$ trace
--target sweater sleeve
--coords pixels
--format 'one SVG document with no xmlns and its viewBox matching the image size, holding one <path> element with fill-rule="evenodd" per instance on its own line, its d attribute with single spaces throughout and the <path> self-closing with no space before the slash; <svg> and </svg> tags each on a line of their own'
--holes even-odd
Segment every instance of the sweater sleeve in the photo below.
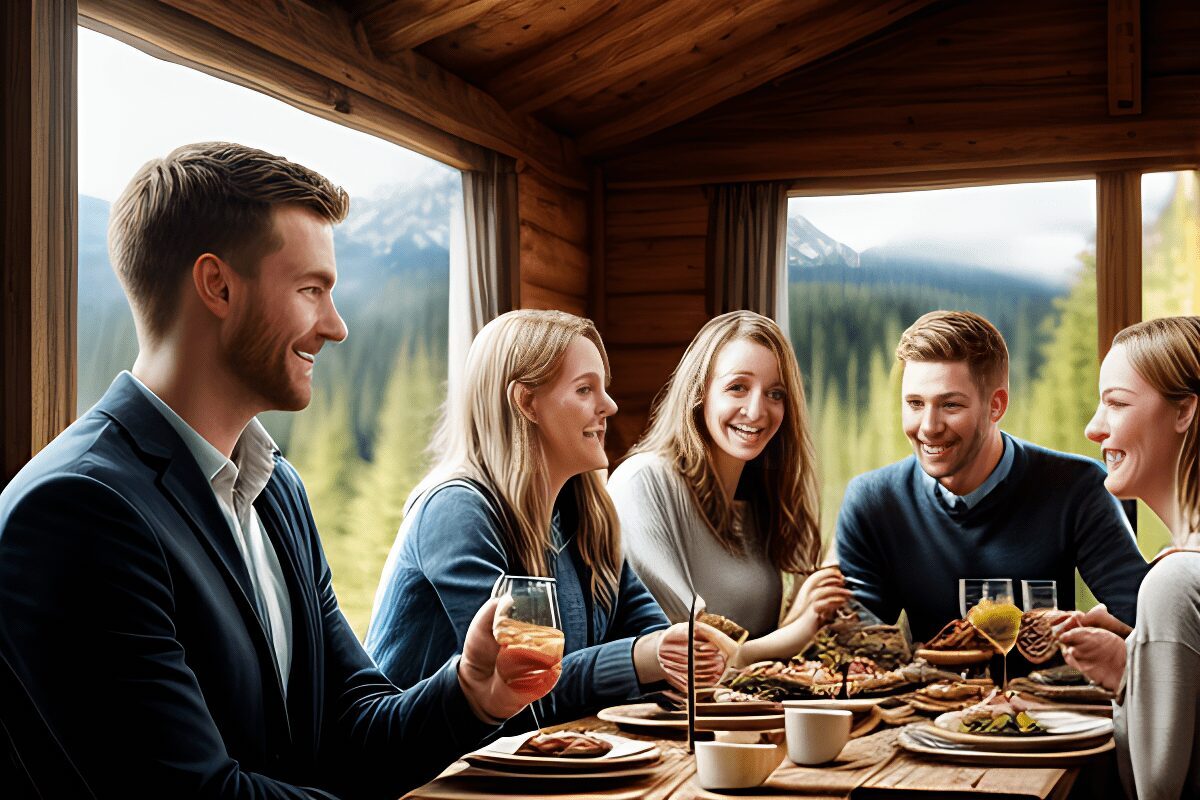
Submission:
<svg viewBox="0 0 1200 800">
<path fill-rule="evenodd" d="M 881 514 L 878 510 L 872 508 L 872 494 L 861 476 L 852 480 L 847 487 L 837 520 L 835 537 L 839 564 L 847 584 L 859 602 L 885 622 L 894 621 L 899 617 L 901 606 L 888 585 L 883 570 L 887 569 L 882 555 L 878 550 L 871 522 Z"/>
<path fill-rule="evenodd" d="M 1142 800 L 1164 800 L 1194 795 L 1197 787 L 1186 783 L 1194 777 L 1197 748 L 1197 702 L 1200 697 L 1200 587 L 1196 566 L 1200 556 L 1170 556 L 1156 566 L 1143 586 L 1138 605 L 1139 624 L 1127 642 L 1126 683 L 1125 696 L 1114 711 L 1123 778 L 1136 787 L 1136 796 Z"/>
<path fill-rule="evenodd" d="M 693 582 L 688 572 L 685 557 L 686 551 L 682 537 L 687 529 L 687 519 L 680 516 L 678 490 L 661 471 L 657 461 L 645 460 L 631 461 L 616 469 L 609 484 L 609 489 L 621 523 L 623 549 L 630 565 L 671 622 L 686 620 L 693 590 Z"/>
<path fill-rule="evenodd" d="M 1118 500 L 1103 487 L 1104 474 L 1099 466 L 1089 464 L 1085 476 L 1080 479 L 1076 496 L 1073 537 L 1076 554 L 1076 565 L 1085 583 L 1101 602 L 1105 603 L 1113 615 L 1130 625 L 1135 623 L 1138 590 L 1149 568 L 1137 547 L 1136 540 Z"/>
</svg>

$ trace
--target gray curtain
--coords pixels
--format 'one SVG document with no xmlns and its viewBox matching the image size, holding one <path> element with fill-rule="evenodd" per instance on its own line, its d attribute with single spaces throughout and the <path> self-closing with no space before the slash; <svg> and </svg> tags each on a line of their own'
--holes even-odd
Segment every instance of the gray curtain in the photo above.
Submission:
<svg viewBox="0 0 1200 800">
<path fill-rule="evenodd" d="M 710 313 L 716 315 L 734 310 L 750 310 L 775 319 L 786 334 L 788 327 L 786 281 L 787 184 L 761 182 L 717 185 L 709 188 L 709 216 L 706 264 L 711 301 Z"/>
<path fill-rule="evenodd" d="M 517 307 L 519 302 L 519 222 L 517 177 L 514 159 L 491 152 L 485 169 L 462 171 L 463 203 L 461 213 L 452 214 L 452 239 L 450 256 L 449 371 L 449 386 L 456 387 L 471 342 L 480 329 L 495 317 Z"/>
</svg>

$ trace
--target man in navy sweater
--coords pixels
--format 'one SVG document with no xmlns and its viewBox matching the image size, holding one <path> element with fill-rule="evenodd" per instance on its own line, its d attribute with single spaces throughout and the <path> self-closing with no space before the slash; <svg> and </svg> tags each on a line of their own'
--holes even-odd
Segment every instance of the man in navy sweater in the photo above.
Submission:
<svg viewBox="0 0 1200 800">
<path fill-rule="evenodd" d="M 902 335 L 896 354 L 903 366 L 902 419 L 914 456 L 859 476 L 849 483 L 836 525 L 837 552 L 846 581 L 862 604 L 889 622 L 905 608 L 914 640 L 927 641 L 946 623 L 959 617 L 959 578 L 1011 578 L 1018 596 L 1021 578 L 1057 580 L 1060 608 L 1074 608 L 1074 570 L 1115 616 L 1133 625 L 1138 587 L 1148 568 L 1119 502 L 1104 489 L 1104 469 L 1090 459 L 1049 450 L 1001 433 L 1000 424 L 1008 405 L 1008 352 L 1000 332 L 985 319 L 971 312 L 937 311 L 922 316 Z"/>
</svg>

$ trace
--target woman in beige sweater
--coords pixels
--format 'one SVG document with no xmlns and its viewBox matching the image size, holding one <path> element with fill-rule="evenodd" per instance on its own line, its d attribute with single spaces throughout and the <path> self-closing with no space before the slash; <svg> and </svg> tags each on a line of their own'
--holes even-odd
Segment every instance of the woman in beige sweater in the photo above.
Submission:
<svg viewBox="0 0 1200 800">
<path fill-rule="evenodd" d="M 1175 546 L 1158 557 L 1138 593 L 1137 626 L 1131 630 L 1099 608 L 1085 614 L 1076 614 L 1059 628 L 1065 658 L 1093 680 L 1118 694 L 1114 711 L 1121 774 L 1127 793 L 1141 800 L 1200 797 L 1200 552 L 1196 549 L 1200 520 L 1200 414 L 1196 413 L 1200 388 L 1200 317 L 1174 317 L 1143 322 L 1120 331 L 1100 370 L 1100 404 L 1085 434 L 1101 446 L 1109 472 L 1105 485 L 1118 498 L 1141 498 L 1170 529 Z"/>
<path fill-rule="evenodd" d="M 775 321 L 746 310 L 716 316 L 696 335 L 655 405 L 650 428 L 610 478 L 608 487 L 621 522 L 623 546 L 627 558 L 673 622 L 686 618 L 693 592 L 706 600 L 708 611 L 727 616 L 749 631 L 750 638 L 741 649 L 737 663 L 789 658 L 804 649 L 815 632 L 850 595 L 837 568 L 815 571 L 821 553 L 817 478 L 800 373 L 791 345 Z"/>
</svg>

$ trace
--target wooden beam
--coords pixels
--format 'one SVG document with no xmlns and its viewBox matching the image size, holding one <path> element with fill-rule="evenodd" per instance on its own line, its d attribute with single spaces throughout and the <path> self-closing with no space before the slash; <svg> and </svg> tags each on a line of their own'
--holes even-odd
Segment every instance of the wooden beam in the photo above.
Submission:
<svg viewBox="0 0 1200 800">
<path fill-rule="evenodd" d="M 486 164 L 485 149 L 434 127 L 410 115 L 253 46 L 225 32 L 152 0 L 81 0 L 79 24 L 131 45 L 157 58 L 177 63 L 268 95 L 307 112 L 403 146 L 458 169 L 483 169 Z"/>
<path fill-rule="evenodd" d="M 1097 174 L 1097 243 L 1096 250 L 1098 355 L 1102 359 L 1110 348 L 1113 337 L 1122 329 L 1141 320 L 1142 234 L 1141 174 L 1135 170 Z"/>
<path fill-rule="evenodd" d="M 654 71 L 696 49 L 717 43 L 737 26 L 754 26 L 763 34 L 796 15 L 797 0 L 761 0 L 757 3 L 737 4 L 722 0 L 666 0 L 650 7 L 634 2 L 618 3 L 600 18 L 495 75 L 484 86 L 507 107 L 522 112 L 537 110 L 570 95 L 584 96 L 595 93 L 627 77 Z M 815 0 L 822 6 L 831 0 Z"/>
<path fill-rule="evenodd" d="M 579 150 L 586 155 L 601 154 L 687 119 L 725 100 L 753 89 L 875 33 L 931 4 L 935 0 L 822 0 L 745 48 L 716 59 L 704 68 L 692 71 L 684 80 L 673 83 L 665 93 L 579 137 Z"/>
<path fill-rule="evenodd" d="M 74 0 L 8 0 L 0 14 L 4 24 L 0 38 L 3 65 L 2 166 L 0 173 L 2 228 L 0 250 L 0 487 L 7 483 L 15 472 L 74 419 L 76 396 L 77 169 L 76 142 L 76 8 Z"/>
<path fill-rule="evenodd" d="M 509 114 L 494 98 L 412 51 L 402 51 L 386 62 L 376 59 L 363 44 L 347 14 L 336 7 L 316 8 L 300 0 L 274 0 L 268 4 L 249 0 L 166 0 L 165 4 L 267 52 L 418 119 L 449 134 L 527 162 L 556 181 L 578 189 L 586 189 L 586 173 L 571 142 L 529 117 Z M 144 22 L 139 13 L 150 0 L 84 0 L 87 16 L 160 45 L 155 27 Z M 221 54 L 191 53 L 189 59 L 233 70 L 235 65 Z"/>
<path fill-rule="evenodd" d="M 424 43 L 469 25 L 481 19 L 497 8 L 508 4 L 508 0 L 410 0 L 382 5 L 369 12 L 360 20 L 375 55 L 386 58 L 401 51 L 414 48 Z"/>
<path fill-rule="evenodd" d="M 657 146 L 605 163 L 611 189 L 644 189 L 743 181 L 786 180 L 829 186 L 837 184 L 902 188 L 910 182 L 941 181 L 946 173 L 964 181 L 1024 175 L 1030 179 L 1051 179 L 1084 175 L 1105 169 L 1168 169 L 1193 168 L 1200 163 L 1200 116 L 1171 119 L 1106 120 L 1025 128 L 892 134 L 869 131 L 811 138 L 798 134 L 746 141 L 735 147 L 723 139 Z"/>
<path fill-rule="evenodd" d="M 605 332 L 607 322 L 606 315 L 607 282 L 606 278 L 608 270 L 606 247 L 606 190 L 603 169 L 599 167 L 594 167 L 591 176 L 588 214 L 590 269 L 588 288 L 588 313 L 602 336 Z"/>
<path fill-rule="evenodd" d="M 1142 77 L 1140 0 L 1108 0 L 1108 106 L 1110 115 L 1141 114 Z"/>
</svg>

